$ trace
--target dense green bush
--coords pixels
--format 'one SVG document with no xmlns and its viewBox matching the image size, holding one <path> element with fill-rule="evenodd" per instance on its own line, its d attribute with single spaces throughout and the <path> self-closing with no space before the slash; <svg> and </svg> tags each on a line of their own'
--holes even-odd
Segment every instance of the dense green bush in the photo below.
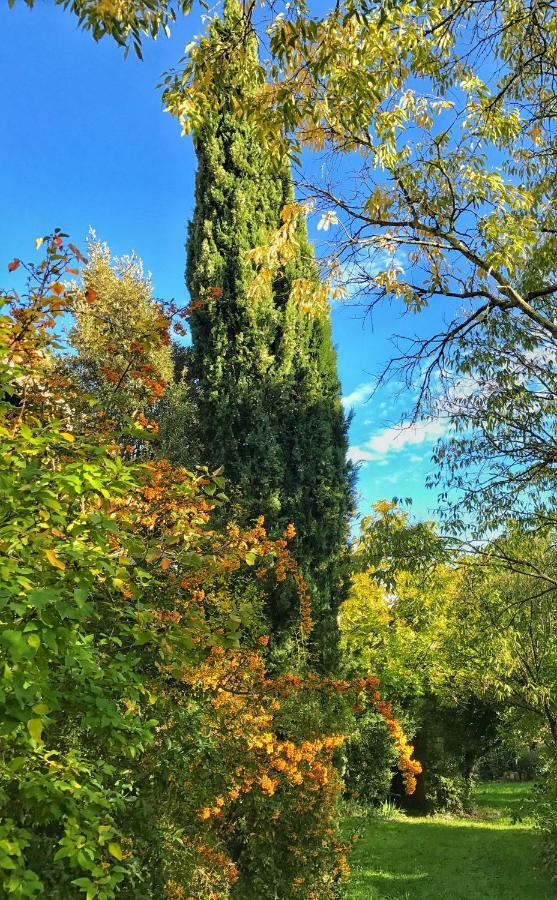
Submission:
<svg viewBox="0 0 557 900">
<path fill-rule="evenodd" d="M 345 791 L 347 798 L 374 805 L 383 802 L 389 795 L 393 774 L 393 767 L 396 760 L 396 751 L 384 721 L 375 711 L 370 710 L 365 713 L 360 720 L 358 731 L 348 741 L 346 750 Z"/>
<path fill-rule="evenodd" d="M 473 785 L 473 780 L 464 778 L 461 774 L 447 774 L 433 773 L 428 781 L 427 802 L 430 812 L 446 812 L 460 814 L 469 811 L 471 804 L 471 796 Z"/>
<path fill-rule="evenodd" d="M 261 521 L 243 529 L 230 520 L 220 531 L 213 526 L 214 505 L 224 502 L 222 475 L 174 468 L 164 459 L 146 461 L 140 452 L 156 428 L 143 410 L 126 406 L 126 377 L 133 379 L 129 395 L 150 387 L 145 408 L 154 406 L 165 385 L 147 354 L 168 342 L 168 319 L 160 313 L 140 341 L 131 325 L 114 352 L 109 328 L 92 332 L 98 339 L 98 388 L 93 395 L 83 391 L 83 381 L 56 363 L 58 317 L 75 313 L 75 294 L 59 282 L 59 274 L 84 258 L 57 233 L 45 239 L 46 260 L 30 270 L 28 294 L 5 294 L 6 314 L 0 317 L 0 661 L 0 898 L 152 898 L 158 900 L 249 898 L 336 898 L 346 867 L 344 848 L 336 839 L 335 819 L 339 780 L 333 761 L 343 741 L 342 708 L 351 709 L 366 688 L 376 692 L 377 684 L 326 681 L 307 670 L 305 638 L 311 627 L 310 596 L 288 549 L 294 528 L 271 542 Z M 263 573 L 281 583 L 292 579 L 300 603 L 298 641 L 289 661 L 296 670 L 268 675 Z M 102 311 L 104 294 L 87 284 L 84 301 Z"/>
</svg>

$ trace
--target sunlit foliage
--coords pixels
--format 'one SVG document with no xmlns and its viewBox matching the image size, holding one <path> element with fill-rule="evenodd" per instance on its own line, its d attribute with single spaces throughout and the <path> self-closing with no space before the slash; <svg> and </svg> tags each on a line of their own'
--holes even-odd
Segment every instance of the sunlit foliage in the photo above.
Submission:
<svg viewBox="0 0 557 900">
<path fill-rule="evenodd" d="M 9 271 L 28 270 L 28 292 L 5 294 L 1 330 L 1 421 L 0 656 L 3 662 L 0 863 L 7 897 L 55 896 L 56 892 L 102 898 L 117 896 L 190 897 L 334 897 L 347 869 L 344 846 L 336 840 L 335 811 L 340 782 L 334 761 L 352 708 L 373 707 L 383 716 L 397 746 L 412 791 L 412 770 L 404 737 L 373 676 L 345 682 L 309 673 L 305 649 L 311 630 L 311 600 L 304 580 L 287 547 L 296 532 L 291 524 L 279 539 L 270 540 L 261 519 L 249 527 L 214 527 L 214 507 L 225 502 L 222 475 L 204 470 L 195 472 L 128 452 L 129 434 L 147 442 L 156 427 L 141 407 L 128 408 L 125 396 L 117 416 L 105 417 L 98 393 L 85 394 L 82 380 L 60 365 L 59 325 L 86 305 L 103 310 L 103 278 L 90 285 L 91 263 L 58 231 L 36 242 L 46 251 L 42 263 L 11 262 Z M 272 576 L 280 583 L 291 579 L 299 601 L 298 657 L 291 660 L 294 670 L 268 675 L 264 585 Z M 129 396 L 136 397 L 140 380 L 147 410 L 158 396 L 161 373 L 146 362 L 161 350 L 161 310 L 154 306 L 156 328 L 142 342 L 145 365 L 134 359 Z M 84 263 L 83 283 L 62 284 L 62 276 Z M 108 295 L 114 286 L 112 273 L 104 269 Z M 125 348 L 113 364 L 126 367 Z M 120 384 L 111 401 L 117 408 Z M 89 405 L 90 416 L 75 414 Z"/>
</svg>

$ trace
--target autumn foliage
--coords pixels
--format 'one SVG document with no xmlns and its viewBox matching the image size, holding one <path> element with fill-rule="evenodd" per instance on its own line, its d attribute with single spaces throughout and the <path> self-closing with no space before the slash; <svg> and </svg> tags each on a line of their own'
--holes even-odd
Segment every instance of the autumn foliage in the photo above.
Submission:
<svg viewBox="0 0 557 900">
<path fill-rule="evenodd" d="M 66 363 L 60 338 L 62 322 L 84 302 L 93 310 L 102 301 L 92 290 L 60 280 L 87 261 L 60 231 L 40 240 L 46 252 L 41 264 L 27 264 L 28 292 L 5 295 L 0 331 L 1 426 L 0 653 L 5 673 L 1 698 L 4 748 L 0 764 L 0 858 L 5 896 L 83 895 L 87 897 L 144 896 L 176 898 L 239 896 L 333 898 L 347 870 L 346 848 L 337 838 L 334 813 L 341 784 L 336 761 L 344 740 L 342 725 L 350 714 L 372 703 L 383 716 L 397 744 L 408 791 L 418 768 L 375 678 L 341 681 L 308 672 L 306 646 L 312 628 L 310 593 L 287 548 L 296 531 L 289 525 L 280 540 L 269 539 L 262 518 L 249 528 L 213 526 L 213 511 L 226 502 L 222 473 L 172 467 L 168 461 L 143 453 L 157 427 L 148 414 L 165 383 L 152 361 L 167 343 L 173 312 L 158 307 L 143 333 L 118 346 L 118 367 L 96 366 L 94 392 L 86 394 L 82 370 Z M 299 641 L 288 668 L 269 670 L 270 639 L 264 613 L 264 586 L 269 578 L 293 581 L 299 600 Z M 132 380 L 131 393 L 123 391 L 126 378 Z"/>
</svg>

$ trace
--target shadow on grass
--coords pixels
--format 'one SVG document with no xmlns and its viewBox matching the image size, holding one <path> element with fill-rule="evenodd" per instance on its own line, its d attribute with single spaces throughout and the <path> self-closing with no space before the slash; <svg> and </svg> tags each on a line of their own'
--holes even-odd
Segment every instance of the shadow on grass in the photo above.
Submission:
<svg viewBox="0 0 557 900">
<path fill-rule="evenodd" d="M 352 900 L 407 900 L 527 900 L 547 900 L 554 897 L 540 871 L 536 834 L 526 828 L 455 820 L 431 821 L 411 818 L 387 822 L 352 820 L 358 831 L 358 824 L 363 838 L 356 844 L 351 860 L 352 876 L 347 896 Z"/>
</svg>

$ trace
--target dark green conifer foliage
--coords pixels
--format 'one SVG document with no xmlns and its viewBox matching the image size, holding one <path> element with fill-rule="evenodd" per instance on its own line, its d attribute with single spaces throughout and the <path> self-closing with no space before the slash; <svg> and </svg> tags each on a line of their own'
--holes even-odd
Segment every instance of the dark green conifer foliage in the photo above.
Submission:
<svg viewBox="0 0 557 900">
<path fill-rule="evenodd" d="M 235 114 L 240 81 L 246 82 L 246 64 L 258 68 L 256 44 L 237 56 L 221 48 L 237 46 L 245 26 L 238 6 L 227 4 L 224 21 L 214 22 L 212 39 L 219 44 L 222 66 L 227 66 L 230 76 L 220 107 L 209 114 L 196 135 L 198 164 L 195 213 L 189 227 L 186 279 L 191 298 L 203 304 L 190 317 L 193 339 L 190 372 L 198 399 L 200 426 L 200 458 L 211 466 L 223 465 L 240 520 L 249 521 L 263 514 L 269 532 L 274 535 L 292 521 L 298 532 L 291 546 L 313 590 L 317 640 L 324 665 L 336 646 L 336 609 L 343 596 L 343 558 L 352 499 L 351 471 L 346 461 L 347 425 L 340 400 L 340 386 L 328 312 L 312 316 L 300 310 L 290 295 L 293 279 L 318 277 L 304 222 L 298 228 L 299 252 L 278 277 L 254 299 L 248 298 L 248 288 L 254 277 L 253 264 L 245 258 L 248 251 L 265 243 L 266 236 L 279 226 L 282 206 L 294 198 L 289 170 L 278 166 L 258 143 L 249 124 Z M 295 611 L 293 595 L 283 588 L 275 592 L 269 612 L 275 635 L 287 630 Z"/>
</svg>

